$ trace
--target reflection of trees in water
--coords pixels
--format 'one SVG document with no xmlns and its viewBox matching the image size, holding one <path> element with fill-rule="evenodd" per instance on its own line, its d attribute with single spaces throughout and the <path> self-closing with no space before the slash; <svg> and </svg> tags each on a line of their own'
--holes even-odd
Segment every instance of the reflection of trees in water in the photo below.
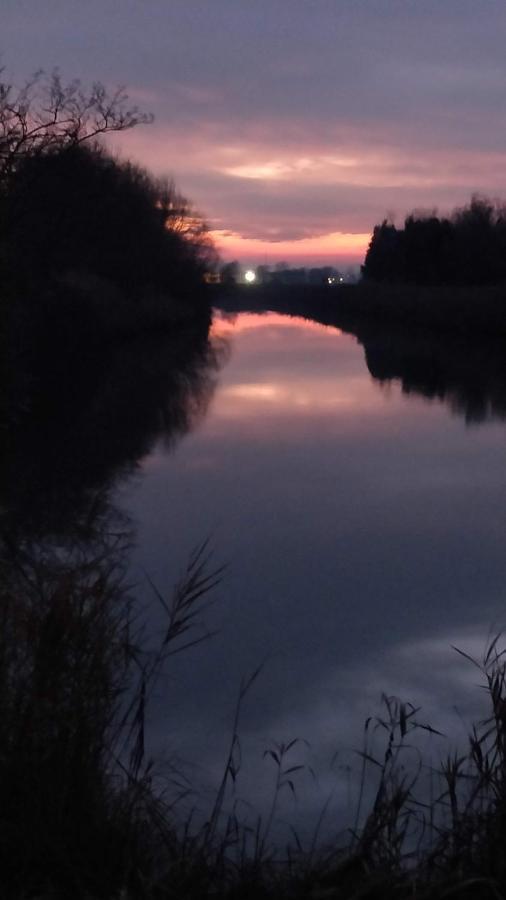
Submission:
<svg viewBox="0 0 506 900">
<path fill-rule="evenodd" d="M 379 322 L 339 310 L 336 296 L 324 301 L 310 294 L 301 297 L 273 292 L 267 296 L 261 294 L 245 296 L 240 294 L 226 296 L 220 301 L 229 315 L 241 311 L 273 311 L 300 317 L 353 334 L 364 348 L 367 366 L 372 376 L 383 384 L 399 380 L 404 394 L 416 394 L 445 403 L 453 413 L 464 417 L 467 423 L 477 424 L 496 419 L 506 420 L 506 347 L 504 341 L 482 338 L 466 339 L 434 332 L 396 327 L 383 327 Z"/>
<path fill-rule="evenodd" d="M 428 399 L 444 402 L 454 414 L 464 417 L 468 424 L 478 424 L 497 419 L 506 420 L 506 359 L 503 345 L 498 346 L 492 341 L 472 344 L 442 339 L 435 335 L 407 337 L 401 334 L 371 332 L 366 334 L 360 330 L 358 337 L 364 347 L 366 362 L 371 375 L 382 383 L 394 380 L 399 381 L 404 394 L 418 394 Z"/>
<path fill-rule="evenodd" d="M 116 348 L 94 349 L 73 358 L 61 353 L 43 354 L 12 375 L 3 397 L 5 439 L 2 452 L 4 475 L 2 503 L 12 529 L 14 521 L 25 530 L 30 524 L 40 533 L 47 531 L 64 532 L 95 517 L 95 506 L 103 502 L 103 495 L 119 479 L 133 472 L 141 459 L 149 453 L 158 439 L 169 448 L 197 424 L 206 411 L 215 386 L 216 373 L 225 350 L 223 343 L 208 340 L 207 327 L 199 333 L 192 329 L 177 335 L 133 341 Z"/>
<path fill-rule="evenodd" d="M 194 557 L 172 600 L 162 597 L 167 618 L 162 645 L 151 652 L 144 643 L 137 609 L 125 581 L 132 535 L 131 522 L 111 502 L 112 487 L 132 472 L 158 439 L 170 448 L 199 422 L 208 407 L 225 344 L 209 340 L 207 322 L 201 331 L 180 329 L 177 336 L 137 341 L 116 348 L 83 350 L 75 357 L 64 351 L 37 350 L 3 385 L 1 401 L 3 434 L 2 533 L 0 540 L 0 710 L 3 731 L 0 746 L 0 805 L 2 812 L 0 868 L 5 896 L 38 896 L 50 891 L 62 896 L 118 896 L 128 884 L 134 897 L 141 890 L 135 880 L 145 863 L 147 850 L 162 854 L 162 842 L 176 839 L 162 796 L 152 790 L 153 773 L 144 756 L 144 715 L 150 687 L 168 654 L 201 640 L 199 607 L 215 579 L 206 573 L 204 555 Z"/>
</svg>

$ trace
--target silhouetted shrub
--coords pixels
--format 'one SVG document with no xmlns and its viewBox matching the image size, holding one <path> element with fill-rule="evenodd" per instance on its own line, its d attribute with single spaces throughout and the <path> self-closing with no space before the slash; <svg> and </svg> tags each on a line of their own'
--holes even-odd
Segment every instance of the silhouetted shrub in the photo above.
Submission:
<svg viewBox="0 0 506 900">
<path fill-rule="evenodd" d="M 474 195 L 469 205 L 454 211 L 450 217 L 438 217 L 436 213 L 412 213 L 405 219 L 404 228 L 398 229 L 386 220 L 374 228 L 362 272 L 367 279 L 380 282 L 397 282 L 428 285 L 448 284 L 467 285 L 497 284 L 506 280 L 506 208 L 500 204 Z"/>
<path fill-rule="evenodd" d="M 92 274 L 111 281 L 127 292 L 137 288 L 154 288 L 178 294 L 198 284 L 213 254 L 205 223 L 193 211 L 171 182 L 150 177 L 146 171 L 128 162 L 119 162 L 97 145 L 79 144 L 26 158 L 10 179 L 3 193 L 1 213 L 4 225 L 1 250 L 5 269 L 10 279 L 37 280 L 58 277 L 67 272 Z"/>
</svg>

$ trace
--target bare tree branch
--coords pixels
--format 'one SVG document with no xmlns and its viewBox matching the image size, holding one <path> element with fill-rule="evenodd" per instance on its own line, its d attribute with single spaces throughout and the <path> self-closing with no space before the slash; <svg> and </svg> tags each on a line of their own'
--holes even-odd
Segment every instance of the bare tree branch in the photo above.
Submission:
<svg viewBox="0 0 506 900">
<path fill-rule="evenodd" d="M 139 124 L 150 124 L 153 120 L 152 115 L 140 112 L 138 106 L 128 106 L 128 96 L 124 88 L 120 87 L 110 93 L 101 82 L 94 82 L 89 91 L 84 90 L 79 79 L 63 84 L 58 70 L 54 70 L 47 78 L 41 70 L 33 74 L 19 90 L 8 82 L 0 81 L 0 183 L 14 171 L 20 162 L 28 156 L 46 153 L 90 140 L 107 133 L 127 130 Z M 0 79 L 4 72 L 0 68 Z"/>
</svg>

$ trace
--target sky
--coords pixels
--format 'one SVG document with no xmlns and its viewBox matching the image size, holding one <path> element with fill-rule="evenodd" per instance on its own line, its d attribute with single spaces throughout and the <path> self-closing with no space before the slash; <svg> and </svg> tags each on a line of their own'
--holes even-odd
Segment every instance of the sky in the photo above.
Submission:
<svg viewBox="0 0 506 900">
<path fill-rule="evenodd" d="M 207 220 L 223 258 L 253 263 L 356 264 L 362 260 L 374 225 L 390 214 L 400 223 L 409 210 L 438 208 L 442 212 L 465 203 L 474 192 L 503 197 L 506 172 L 506 4 L 499 0 L 166 0 L 0 0 L 0 57 L 4 78 L 19 84 L 36 69 L 58 67 L 64 79 L 100 80 L 111 88 L 125 84 L 132 102 L 156 116 L 153 124 L 116 136 L 113 148 L 159 174 L 169 174 Z"/>
</svg>

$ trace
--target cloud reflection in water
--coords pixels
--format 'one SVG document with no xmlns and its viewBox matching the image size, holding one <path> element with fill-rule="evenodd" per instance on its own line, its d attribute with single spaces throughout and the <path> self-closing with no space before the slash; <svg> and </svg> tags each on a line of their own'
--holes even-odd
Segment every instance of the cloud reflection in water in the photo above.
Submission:
<svg viewBox="0 0 506 900">
<path fill-rule="evenodd" d="M 266 658 L 266 667 L 244 711 L 242 731 L 249 774 L 243 784 L 260 801 L 261 753 L 271 739 L 307 738 L 322 766 L 338 748 L 345 755 L 360 744 L 363 719 L 376 710 L 382 690 L 424 705 L 424 717 L 459 733 L 452 707 L 457 705 L 464 716 L 477 710 L 481 694 L 470 686 L 477 680 L 450 648 L 452 643 L 473 649 L 483 643 L 490 625 L 503 622 L 505 568 L 503 540 L 505 522 L 504 425 L 486 422 L 472 431 L 439 400 L 428 403 L 421 395 L 403 393 L 397 380 L 385 391 L 366 368 L 363 349 L 352 336 L 300 320 L 247 315 L 214 326 L 225 330 L 231 342 L 231 359 L 224 369 L 207 418 L 166 461 L 149 470 L 125 501 L 141 526 L 138 559 L 160 584 L 167 581 L 196 539 L 211 533 L 218 555 L 230 564 L 211 623 L 220 633 L 199 658 L 184 662 L 173 674 L 167 697 L 183 693 L 186 702 L 177 702 L 167 729 L 160 717 L 156 729 L 160 743 L 189 755 L 210 777 L 219 767 L 239 679 Z M 306 789 L 300 815 L 316 807 L 332 781 L 341 800 L 346 794 L 344 773 L 324 776 L 318 790 Z M 161 697 L 159 715 L 168 702 Z"/>
</svg>

